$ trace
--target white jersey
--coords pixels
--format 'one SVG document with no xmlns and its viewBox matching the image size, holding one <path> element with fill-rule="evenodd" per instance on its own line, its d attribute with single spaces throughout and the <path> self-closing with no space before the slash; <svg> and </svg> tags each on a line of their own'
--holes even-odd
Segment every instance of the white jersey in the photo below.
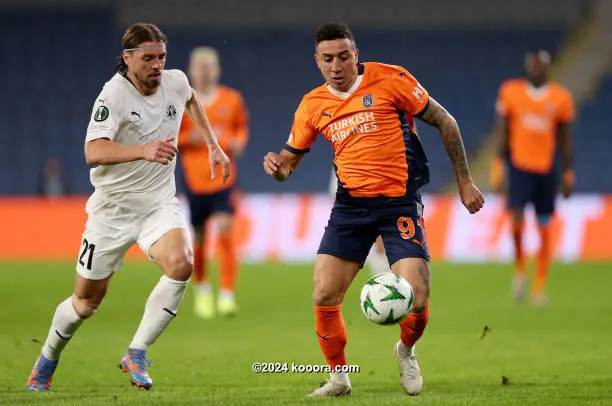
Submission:
<svg viewBox="0 0 612 406">
<path fill-rule="evenodd" d="M 172 143 L 176 146 L 181 121 L 186 103 L 191 97 L 191 88 L 185 74 L 179 70 L 163 70 L 160 88 L 152 95 L 144 96 L 138 92 L 128 79 L 117 73 L 105 84 L 95 103 L 87 132 L 86 142 L 101 138 L 107 138 L 114 142 L 125 145 L 147 145 L 153 142 L 174 137 Z M 167 165 L 141 160 L 111 165 L 100 165 L 90 170 L 90 180 L 95 189 L 94 194 L 106 201 L 137 211 L 145 211 L 158 204 L 174 197 L 176 193 L 174 172 L 176 164 L 176 158 Z"/>
</svg>

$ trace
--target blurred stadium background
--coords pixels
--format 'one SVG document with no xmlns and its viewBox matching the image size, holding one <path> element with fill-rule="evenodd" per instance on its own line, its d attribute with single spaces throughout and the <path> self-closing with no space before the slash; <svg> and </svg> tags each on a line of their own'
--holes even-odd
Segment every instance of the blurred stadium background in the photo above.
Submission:
<svg viewBox="0 0 612 406">
<path fill-rule="evenodd" d="M 30 346 L 15 345 L 17 332 L 42 336 L 56 301 L 66 296 L 85 218 L 84 203 L 91 190 L 83 154 L 83 140 L 93 103 L 104 82 L 112 76 L 122 33 L 132 22 L 155 22 L 169 37 L 167 68 L 186 68 L 191 49 L 204 44 L 219 49 L 223 73 L 221 82 L 241 90 L 250 112 L 250 141 L 244 157 L 239 161 L 240 219 L 238 230 L 244 262 L 242 295 L 260 310 L 249 281 L 260 281 L 270 263 L 271 274 L 281 282 L 294 262 L 311 263 L 332 204 L 327 194 L 332 156 L 332 148 L 320 139 L 290 181 L 280 184 L 269 179 L 260 166 L 264 153 L 281 149 L 287 137 L 295 108 L 306 91 L 323 82 L 312 57 L 315 26 L 327 20 L 342 20 L 353 28 L 362 61 L 378 61 L 405 66 L 456 117 L 460 125 L 477 184 L 486 192 L 489 166 L 493 148 L 491 133 L 498 85 L 505 79 L 522 76 L 525 51 L 546 48 L 554 55 L 552 78 L 568 86 L 574 95 L 578 114 L 573 128 L 577 195 L 561 202 L 556 224 L 555 255 L 559 261 L 551 278 L 554 303 L 581 285 L 575 274 L 584 271 L 582 283 L 612 283 L 612 172 L 610 124 L 612 118 L 612 2 L 605 0 L 382 0 L 323 1 L 245 0 L 0 0 L 0 45 L 4 59 L 0 69 L 3 79 L 0 101 L 0 303 L 4 310 L 0 338 L 27 357 L 27 362 L 7 357 L 7 367 L 13 365 L 22 375 L 5 379 L 9 396 L 26 376 L 36 351 Z M 434 261 L 441 269 L 439 278 L 454 274 L 455 262 L 484 263 L 477 268 L 483 284 L 470 289 L 482 289 L 487 280 L 498 285 L 499 296 L 487 300 L 508 302 L 511 265 L 489 266 L 492 262 L 506 263 L 513 254 L 502 198 L 488 193 L 486 209 L 477 216 L 468 217 L 455 197 L 452 169 L 436 131 L 422 124 L 418 127 L 431 163 L 432 183 L 426 187 L 426 222 Z M 29 313 L 44 314 L 28 327 L 16 328 L 23 307 L 8 311 L 9 298 L 16 298 L 20 286 L 48 284 L 53 292 L 26 304 Z M 592 309 L 593 335 L 611 338 L 610 301 L 602 295 Z M 43 173 L 58 164 L 67 194 L 50 198 L 42 194 Z M 139 270 L 147 265 L 142 254 L 133 249 L 127 266 L 136 268 L 135 275 L 152 275 Z M 535 251 L 539 239 L 532 219 L 526 239 L 527 251 Z M 541 326 L 560 321 L 550 312 L 551 319 L 534 319 L 526 326 Z M 309 273 L 304 273 L 303 300 L 308 311 Z M 319 363 L 315 342 L 308 334 L 307 349 Z M 487 269 L 497 270 L 495 281 L 487 279 Z M 126 272 L 123 283 L 140 281 Z M 470 307 L 470 297 L 461 297 L 457 302 Z M 508 331 L 522 331 L 509 320 Z M 609 369 L 603 382 L 612 386 Z M 566 364 L 544 366 L 537 373 Z M 554 327 L 548 331 L 551 337 L 559 332 Z M 570 311 L 568 304 L 554 311 Z M 586 263 L 599 260 L 596 269 Z M 183 188 L 179 170 L 179 193 Z"/>
</svg>

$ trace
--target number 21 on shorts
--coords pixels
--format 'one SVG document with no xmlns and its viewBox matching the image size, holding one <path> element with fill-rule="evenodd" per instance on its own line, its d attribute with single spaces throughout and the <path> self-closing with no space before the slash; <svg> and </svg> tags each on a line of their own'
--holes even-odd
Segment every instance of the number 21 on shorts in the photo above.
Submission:
<svg viewBox="0 0 612 406">
<path fill-rule="evenodd" d="M 415 238 L 416 232 L 416 227 L 417 225 L 422 231 L 423 236 L 424 234 L 424 221 L 421 216 L 417 221 L 416 226 L 412 218 L 403 216 L 398 218 L 397 222 L 397 226 L 401 236 L 405 240 L 409 240 L 423 247 L 424 247 L 424 241 L 421 241 Z"/>
<path fill-rule="evenodd" d="M 83 240 L 83 247 L 79 257 L 79 264 L 89 270 L 91 270 L 94 252 L 95 248 L 95 244 L 90 244 L 85 237 Z"/>
</svg>

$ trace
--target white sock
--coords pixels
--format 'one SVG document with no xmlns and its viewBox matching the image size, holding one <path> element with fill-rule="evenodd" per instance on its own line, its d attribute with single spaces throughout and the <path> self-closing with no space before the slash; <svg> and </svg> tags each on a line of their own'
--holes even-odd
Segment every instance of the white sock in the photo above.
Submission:
<svg viewBox="0 0 612 406">
<path fill-rule="evenodd" d="M 83 319 L 78 316 L 72 304 L 72 296 L 59 304 L 56 309 L 48 336 L 43 346 L 42 351 L 43 356 L 50 360 L 58 360 L 62 351 L 68 343 L 70 339 L 82 323 Z"/>
<path fill-rule="evenodd" d="M 401 357 L 408 357 L 414 354 L 413 353 L 414 346 L 410 347 L 408 347 L 405 345 L 400 341 L 398 348 L 398 355 Z"/>
<path fill-rule="evenodd" d="M 129 348 L 134 349 L 147 350 L 156 340 L 175 316 L 186 291 L 189 281 L 176 281 L 164 275 L 160 280 L 151 293 L 146 304 L 144 314 L 138 329 Z"/>
<path fill-rule="evenodd" d="M 220 298 L 223 299 L 234 300 L 235 296 L 234 292 L 230 290 L 224 289 L 222 289 L 220 293 Z"/>
<path fill-rule="evenodd" d="M 349 373 L 341 372 L 332 372 L 331 375 L 331 380 L 335 381 L 336 382 L 347 386 L 351 386 L 350 381 L 348 374 Z"/>
<path fill-rule="evenodd" d="M 206 282 L 203 283 L 195 285 L 196 291 L 198 294 L 203 295 L 211 293 L 212 289 L 210 283 Z"/>
<path fill-rule="evenodd" d="M 375 274 L 391 272 L 386 255 L 384 254 L 378 253 L 373 250 L 371 251 L 366 260 L 366 265 L 369 267 L 372 274 Z"/>
</svg>

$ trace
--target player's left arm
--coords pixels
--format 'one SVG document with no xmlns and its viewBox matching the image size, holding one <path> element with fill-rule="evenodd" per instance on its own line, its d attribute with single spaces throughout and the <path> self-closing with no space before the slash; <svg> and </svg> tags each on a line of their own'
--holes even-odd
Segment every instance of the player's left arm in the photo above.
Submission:
<svg viewBox="0 0 612 406">
<path fill-rule="evenodd" d="M 575 114 L 575 109 L 572 94 L 566 90 L 562 96 L 562 102 L 558 111 L 557 135 L 562 168 L 562 194 L 567 198 L 572 194 L 575 181 L 575 176 L 573 168 L 573 152 L 571 138 L 571 127 Z"/>
<path fill-rule="evenodd" d="M 484 203 L 484 199 L 480 191 L 473 183 L 470 173 L 467 158 L 458 123 L 450 113 L 434 99 L 430 96 L 429 101 L 423 112 L 416 116 L 421 120 L 433 126 L 437 127 L 440 132 L 447 153 L 452 162 L 462 202 L 471 214 L 475 213 L 483 207 Z"/>
<path fill-rule="evenodd" d="M 573 151 L 572 149 L 570 123 L 558 123 L 557 130 L 558 143 L 560 151 L 560 158 L 562 169 L 562 191 L 565 198 L 570 197 L 573 191 L 575 176 L 573 169 Z"/>
<path fill-rule="evenodd" d="M 235 130 L 233 135 L 231 144 L 232 156 L 238 158 L 244 153 L 249 137 L 249 113 L 242 97 L 238 95 L 238 100 L 236 101 L 234 119 L 234 126 Z"/>
<path fill-rule="evenodd" d="M 223 174 L 223 182 L 225 182 L 229 176 L 230 172 L 230 161 L 228 157 L 218 144 L 218 141 L 214 134 L 211 126 L 196 92 L 192 88 L 190 97 L 185 106 L 185 112 L 192 121 L 196 131 L 203 136 L 205 142 L 209 150 L 209 157 L 212 171 L 212 178 L 216 177 L 216 165 L 221 165 Z"/>
</svg>

